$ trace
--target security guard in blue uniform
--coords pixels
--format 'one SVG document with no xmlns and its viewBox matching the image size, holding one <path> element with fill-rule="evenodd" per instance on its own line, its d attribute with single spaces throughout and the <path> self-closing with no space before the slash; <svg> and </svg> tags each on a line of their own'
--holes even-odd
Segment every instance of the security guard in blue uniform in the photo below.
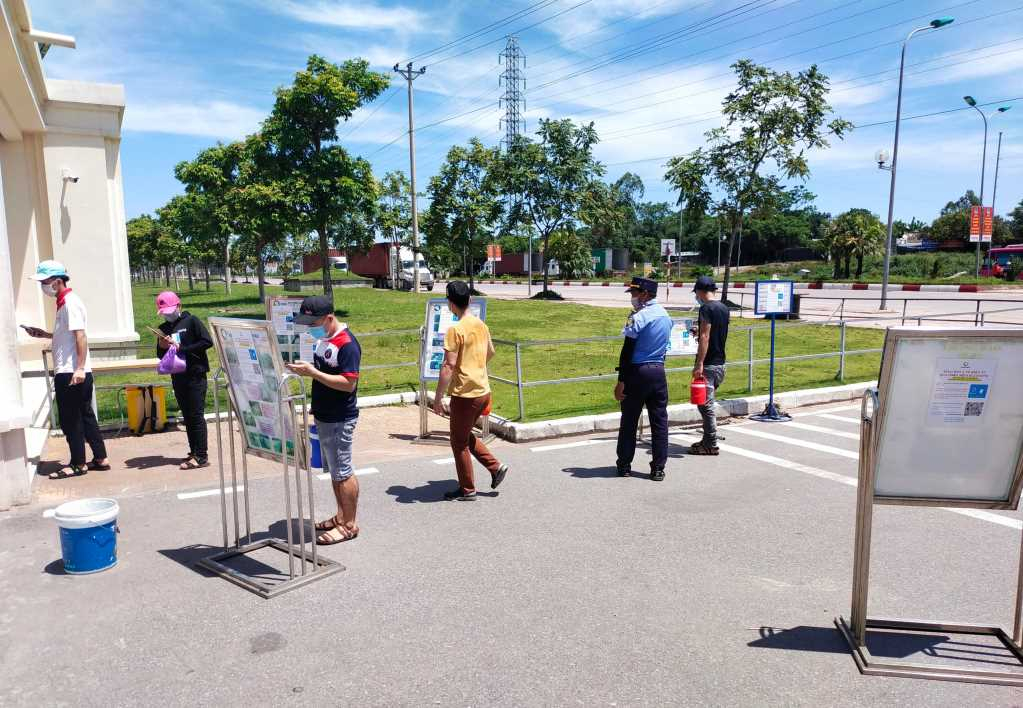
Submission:
<svg viewBox="0 0 1023 708">
<path fill-rule="evenodd" d="M 664 479 L 668 445 L 668 420 L 667 416 L 668 390 L 664 366 L 664 361 L 673 323 L 665 309 L 656 300 L 658 283 L 646 278 L 634 277 L 627 289 L 632 297 L 633 311 L 622 332 L 625 337 L 619 360 L 618 381 L 614 391 L 615 399 L 621 402 L 622 413 L 617 446 L 617 468 L 619 476 L 629 476 L 635 451 L 637 426 L 644 407 L 647 408 L 652 437 L 651 479 L 658 482 Z"/>
</svg>

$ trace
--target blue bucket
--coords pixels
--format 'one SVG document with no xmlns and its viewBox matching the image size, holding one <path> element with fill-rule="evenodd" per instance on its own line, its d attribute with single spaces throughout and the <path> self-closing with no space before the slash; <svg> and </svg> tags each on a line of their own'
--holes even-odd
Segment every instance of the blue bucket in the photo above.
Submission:
<svg viewBox="0 0 1023 708">
<path fill-rule="evenodd" d="M 310 426 L 309 432 L 310 448 L 310 467 L 314 469 L 322 469 L 322 457 L 320 443 L 317 426 L 315 424 Z"/>
<path fill-rule="evenodd" d="M 104 570 L 116 564 L 116 544 L 118 504 L 114 499 L 94 498 L 68 502 L 57 507 L 54 513 L 59 529 L 64 569 L 68 574 L 87 574 Z"/>
</svg>

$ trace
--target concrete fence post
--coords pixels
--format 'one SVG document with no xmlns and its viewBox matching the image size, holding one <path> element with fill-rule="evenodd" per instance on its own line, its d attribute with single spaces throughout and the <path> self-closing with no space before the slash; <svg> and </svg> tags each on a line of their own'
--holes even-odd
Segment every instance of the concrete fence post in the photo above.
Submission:
<svg viewBox="0 0 1023 708">
<path fill-rule="evenodd" d="M 843 319 L 840 324 L 839 360 L 839 365 L 838 378 L 840 382 L 844 382 L 845 376 L 846 337 L 846 323 Z"/>
<path fill-rule="evenodd" d="M 754 370 L 754 331 L 752 327 L 747 329 L 748 349 L 748 365 L 747 370 L 748 374 L 747 389 L 748 393 L 753 391 Z"/>
<path fill-rule="evenodd" d="M 518 403 L 519 421 L 524 421 L 525 417 L 524 396 L 521 356 L 521 344 L 516 341 L 515 348 L 516 382 Z"/>
</svg>

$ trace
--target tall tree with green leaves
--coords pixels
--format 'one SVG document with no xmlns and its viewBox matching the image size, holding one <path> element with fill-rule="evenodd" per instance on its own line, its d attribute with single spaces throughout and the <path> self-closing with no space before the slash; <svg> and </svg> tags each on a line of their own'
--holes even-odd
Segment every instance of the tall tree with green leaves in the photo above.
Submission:
<svg viewBox="0 0 1023 708">
<path fill-rule="evenodd" d="M 450 149 L 438 173 L 431 179 L 428 190 L 431 201 L 431 218 L 426 221 L 432 230 L 431 241 L 446 234 L 451 251 L 456 253 L 460 250 L 467 254 L 466 270 L 469 278 L 470 290 L 474 285 L 474 262 L 477 254 L 498 229 L 504 210 L 502 186 L 500 179 L 501 154 L 499 149 L 486 147 L 474 137 L 466 147 L 456 145 Z"/>
<path fill-rule="evenodd" d="M 827 119 L 832 109 L 827 102 L 828 78 L 814 66 L 797 74 L 774 71 L 745 59 L 733 64 L 738 86 L 723 99 L 722 108 L 725 124 L 706 133 L 707 145 L 668 161 L 665 178 L 679 194 L 679 200 L 690 215 L 696 216 L 710 211 L 726 219 L 730 230 L 722 298 L 727 299 L 732 254 L 745 214 L 752 210 L 762 213 L 777 207 L 784 193 L 786 181 L 807 179 L 811 171 L 806 158 L 807 150 L 828 148 L 828 134 L 842 138 L 853 126 L 841 118 Z"/>
<path fill-rule="evenodd" d="M 400 171 L 392 171 L 384 175 L 380 181 L 380 185 L 376 225 L 382 235 L 390 242 L 404 246 L 412 247 L 411 238 L 411 201 L 410 196 L 411 188 L 409 179 Z"/>
<path fill-rule="evenodd" d="M 592 122 L 578 127 L 571 119 L 554 120 L 541 119 L 536 141 L 520 135 L 509 147 L 502 163 L 502 178 L 507 193 L 520 196 L 511 206 L 510 224 L 531 224 L 542 241 L 543 259 L 543 297 L 547 297 L 549 280 L 549 259 L 546 255 L 552 233 L 575 224 L 586 194 L 592 183 L 604 173 L 604 167 L 593 157 L 593 149 L 599 139 Z"/>
<path fill-rule="evenodd" d="M 296 73 L 293 84 L 277 89 L 274 108 L 262 127 L 281 172 L 285 174 L 304 228 L 317 233 L 322 261 L 322 277 L 324 293 L 332 293 L 328 250 L 332 242 L 347 249 L 367 248 L 372 242 L 372 228 L 362 228 L 371 221 L 379 189 L 367 160 L 351 156 L 338 142 L 338 123 L 349 119 L 359 107 L 375 99 L 390 84 L 388 75 L 370 71 L 366 60 L 354 59 L 335 65 L 316 54 L 308 58 L 305 70 Z"/>
<path fill-rule="evenodd" d="M 885 227 L 877 216 L 866 209 L 853 208 L 837 216 L 829 226 L 829 241 L 844 261 L 844 273 L 841 277 L 853 277 L 858 279 L 862 276 L 864 256 L 883 252 L 886 233 Z M 850 262 L 852 257 L 856 257 L 856 270 L 854 276 L 850 276 Z M 839 265 L 836 257 L 835 269 L 838 274 Z"/>
<path fill-rule="evenodd" d="M 609 184 L 598 180 L 593 180 L 584 195 L 579 212 L 579 219 L 587 226 L 590 245 L 594 247 L 626 247 L 630 236 L 637 226 L 639 205 L 645 189 L 640 176 L 627 172 L 614 182 Z"/>
</svg>

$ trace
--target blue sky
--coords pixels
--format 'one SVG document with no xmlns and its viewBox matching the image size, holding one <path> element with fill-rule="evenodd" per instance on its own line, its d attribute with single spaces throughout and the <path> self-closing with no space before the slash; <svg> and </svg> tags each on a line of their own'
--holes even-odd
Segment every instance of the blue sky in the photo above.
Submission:
<svg viewBox="0 0 1023 708">
<path fill-rule="evenodd" d="M 422 190 L 450 145 L 477 136 L 489 144 L 501 140 L 497 59 L 507 34 L 515 33 L 526 56 L 526 131 L 535 131 L 539 117 L 565 117 L 594 122 L 603 140 L 595 151 L 612 179 L 629 170 L 643 177 L 649 200 L 676 200 L 663 183 L 663 158 L 701 146 L 703 132 L 717 125 L 719 103 L 730 87 L 729 64 L 745 57 L 777 69 L 799 70 L 815 62 L 832 79 L 834 113 L 861 125 L 894 120 L 899 44 L 908 32 L 938 16 L 955 16 L 952 26 L 919 34 L 909 44 L 903 117 L 965 107 L 961 96 L 971 93 L 981 103 L 1012 98 L 1014 109 L 990 119 L 986 203 L 990 203 L 997 133 L 1004 130 L 996 210 L 1003 214 L 1023 198 L 1023 0 L 922 1 L 882 0 L 551 0 L 544 2 L 359 2 L 355 0 L 101 0 L 70 3 L 57 0 L 29 0 L 36 28 L 76 36 L 78 50 L 54 48 L 43 62 L 48 76 L 125 84 L 127 99 L 121 148 L 128 217 L 151 211 L 181 190 L 172 173 L 173 165 L 218 140 L 229 141 L 254 131 L 272 106 L 274 88 L 289 82 L 311 52 L 339 61 L 360 55 L 382 72 L 413 57 L 429 71 L 415 82 L 417 125 L 447 121 L 416 132 L 419 186 Z M 983 121 L 974 109 L 906 120 L 902 127 L 896 218 L 932 220 L 943 204 L 971 188 L 979 192 Z M 811 155 L 812 176 L 807 185 L 822 210 L 837 213 L 853 206 L 887 213 L 888 173 L 879 171 L 872 157 L 878 148 L 892 148 L 893 124 L 859 128 L 829 150 Z M 347 148 L 370 159 L 377 174 L 408 167 L 404 81 L 394 74 L 394 87 L 340 128 Z M 520 11 L 522 17 L 440 51 L 433 50 Z"/>
</svg>

